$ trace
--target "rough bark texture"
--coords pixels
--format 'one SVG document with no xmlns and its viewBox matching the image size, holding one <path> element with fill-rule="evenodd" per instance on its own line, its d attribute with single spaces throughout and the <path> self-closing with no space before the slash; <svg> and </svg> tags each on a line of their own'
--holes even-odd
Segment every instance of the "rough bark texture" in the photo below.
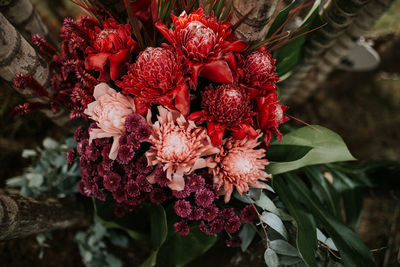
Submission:
<svg viewBox="0 0 400 267">
<path fill-rule="evenodd" d="M 46 62 L 39 56 L 37 52 L 26 40 L 13 26 L 1 12 L 0 15 L 0 77 L 11 84 L 15 75 L 19 73 L 28 73 L 46 88 L 50 88 L 50 73 Z M 66 117 L 64 112 L 60 112 L 54 115 L 51 111 L 47 110 L 43 113 L 59 125 L 64 125 L 69 119 Z M 46 102 L 41 98 L 37 97 L 30 89 L 20 89 L 14 88 L 30 102 Z"/>
<path fill-rule="evenodd" d="M 237 0 L 233 0 L 233 11 L 231 21 L 232 24 L 234 24 L 238 21 L 250 11 L 254 8 L 254 9 L 237 29 L 236 28 L 235 34 L 237 38 L 244 40 L 248 42 L 253 43 L 262 40 L 266 33 L 267 28 L 268 24 L 276 9 L 279 1 L 277 0 L 253 0 L 249 1 Z"/>
<path fill-rule="evenodd" d="M 52 199 L 40 200 L 36 200 L 32 198 L 19 196 L 20 195 L 6 195 L 2 194 L 0 197 L 0 240 L 6 240 L 24 237 L 29 235 L 61 229 L 85 226 L 89 225 L 91 220 L 91 214 L 85 212 L 83 208 L 79 206 L 75 203 L 64 200 Z"/>
<path fill-rule="evenodd" d="M 285 103 L 298 104 L 302 103 L 325 81 L 327 77 L 356 44 L 358 39 L 366 32 L 391 4 L 394 0 L 351 0 L 347 1 L 339 0 L 331 0 L 324 8 L 321 15 L 324 21 L 328 23 L 325 27 L 315 32 L 306 45 L 304 59 L 302 63 L 296 69 L 291 77 L 284 82 L 281 94 L 281 98 Z"/>
<path fill-rule="evenodd" d="M 46 26 L 43 22 L 38 14 L 35 10 L 32 4 L 29 0 L 2 0 L 0 3 L 0 10 L 3 14 L 18 30 L 28 41 L 33 34 L 37 33 L 46 38 L 48 38 L 48 30 Z"/>
</svg>

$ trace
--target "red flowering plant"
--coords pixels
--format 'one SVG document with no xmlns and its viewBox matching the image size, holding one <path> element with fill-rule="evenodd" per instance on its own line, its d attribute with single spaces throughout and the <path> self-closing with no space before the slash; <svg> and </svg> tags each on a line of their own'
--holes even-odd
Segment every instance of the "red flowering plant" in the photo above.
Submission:
<svg viewBox="0 0 400 267">
<path fill-rule="evenodd" d="M 69 163 L 78 160 L 81 168 L 80 193 L 95 200 L 97 216 L 104 222 L 109 221 L 131 231 L 141 232 L 137 236 L 153 237 L 154 255 L 171 265 L 186 263 L 203 252 L 216 241 L 216 233 L 225 237 L 228 246 L 241 245 L 245 250 L 257 231 L 273 258 L 279 250 L 273 244 L 283 242 L 288 247 L 287 231 L 282 221 L 290 218 L 285 211 L 277 206 L 280 198 L 270 199 L 278 191 L 284 202 L 288 203 L 282 183 L 271 187 L 271 176 L 305 166 L 352 158 L 345 146 L 337 142 L 346 156 L 320 160 L 317 155 L 322 148 L 302 137 L 304 131 L 308 132 L 311 127 L 288 133 L 286 139 L 278 128 L 289 119 L 286 113 L 287 107 L 280 104 L 278 97 L 278 74 L 283 66 L 270 55 L 280 40 L 283 24 L 293 15 L 288 7 L 278 15 L 265 40 L 251 46 L 245 42 L 234 37 L 234 26 L 222 19 L 220 1 L 209 4 L 208 9 L 215 11 L 207 13 L 202 5 L 193 11 L 193 5 L 165 1 L 153 2 L 146 9 L 145 0 L 132 5 L 124 0 L 131 26 L 120 23 L 104 11 L 85 5 L 98 19 L 86 17 L 77 20 L 65 19 L 62 31 L 62 52 L 58 51 L 36 35 L 33 39 L 43 53 L 51 57 L 49 65 L 53 73 L 52 80 L 53 96 L 31 79 L 16 77 L 15 82 L 19 87 L 29 82 L 36 93 L 70 109 L 72 118 L 83 117 L 88 125 L 76 129 L 74 137 L 78 147 L 67 154 Z M 182 262 L 168 254 L 168 247 L 182 246 L 186 241 L 168 232 L 168 225 L 173 226 L 175 232 L 183 236 L 191 236 L 191 243 L 201 239 L 200 248 L 188 251 Z M 168 43 L 157 43 L 158 38 L 149 38 L 149 23 L 153 23 Z M 267 226 L 285 239 L 272 240 L 268 239 Z M 315 132 L 321 134 L 317 139 L 332 134 L 324 128 L 314 127 Z M 304 38 L 304 32 L 295 32 L 292 39 Z M 171 15 L 171 22 L 166 14 L 180 11 L 180 16 Z M 309 260 L 292 253 L 296 260 Z M 310 12 L 316 16 L 318 4 Z M 126 220 L 136 222 L 127 226 Z M 263 231 L 256 230 L 258 224 Z M 145 226 L 137 226 L 148 221 Z"/>
</svg>

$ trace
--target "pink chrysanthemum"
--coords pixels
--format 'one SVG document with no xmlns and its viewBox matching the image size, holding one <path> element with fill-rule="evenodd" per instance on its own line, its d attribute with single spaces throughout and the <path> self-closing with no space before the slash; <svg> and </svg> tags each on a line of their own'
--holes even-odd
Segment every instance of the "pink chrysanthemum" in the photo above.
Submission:
<svg viewBox="0 0 400 267">
<path fill-rule="evenodd" d="M 215 163 L 208 163 L 203 157 L 215 154 L 219 152 L 218 148 L 212 146 L 209 138 L 204 128 L 196 126 L 193 121 L 188 121 L 178 112 L 169 110 L 160 106 L 158 108 L 159 112 L 158 119 L 153 126 L 153 132 L 149 140 L 152 145 L 150 149 L 146 153 L 149 166 L 158 165 L 162 165 L 164 170 L 166 170 L 167 178 L 172 182 L 167 185 L 172 189 L 179 191 L 184 189 L 185 182 L 183 176 L 192 173 L 194 170 L 207 167 L 215 167 Z M 153 183 L 156 181 L 149 181 Z"/>
<path fill-rule="evenodd" d="M 249 191 L 250 187 L 259 188 L 265 188 L 264 184 L 260 183 L 260 180 L 264 181 L 272 176 L 264 171 L 265 166 L 269 164 L 268 160 L 264 159 L 265 155 L 265 149 L 254 149 L 261 144 L 256 139 L 252 140 L 246 138 L 240 141 L 239 142 L 231 138 L 223 140 L 223 141 L 220 151 L 211 161 L 216 163 L 216 167 L 212 169 L 214 176 L 214 183 L 219 190 L 221 194 L 225 195 L 224 199 L 226 203 L 230 200 L 234 187 L 240 194 Z"/>
</svg>

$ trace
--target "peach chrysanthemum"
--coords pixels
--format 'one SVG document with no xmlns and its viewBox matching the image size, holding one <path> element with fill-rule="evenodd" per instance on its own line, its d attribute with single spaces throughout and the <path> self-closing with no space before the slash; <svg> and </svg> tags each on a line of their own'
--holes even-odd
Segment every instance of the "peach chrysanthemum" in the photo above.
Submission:
<svg viewBox="0 0 400 267">
<path fill-rule="evenodd" d="M 204 157 L 218 153 L 219 149 L 211 145 L 211 141 L 206 132 L 205 128 L 196 126 L 194 122 L 186 120 L 183 115 L 176 111 L 166 109 L 160 106 L 158 108 L 159 112 L 158 119 L 153 125 L 153 131 L 149 141 L 152 145 L 150 149 L 146 153 L 149 165 L 156 165 L 163 166 L 163 169 L 166 170 L 167 178 L 171 181 L 168 186 L 174 190 L 180 191 L 184 189 L 185 182 L 183 176 L 192 173 L 194 170 L 207 167 L 215 167 L 215 163 L 209 163 Z M 148 182 L 154 182 L 151 177 Z"/>
<path fill-rule="evenodd" d="M 265 167 L 269 164 L 268 159 L 264 159 L 266 150 L 262 149 L 254 149 L 261 144 L 255 139 L 250 139 L 246 138 L 242 140 L 235 140 L 232 138 L 224 139 L 219 153 L 212 158 L 211 158 L 210 163 L 216 163 L 215 167 L 211 169 L 214 175 L 214 185 L 220 190 L 221 194 L 225 195 L 224 199 L 226 203 L 230 200 L 234 187 L 240 194 L 249 191 L 250 187 L 257 188 L 266 188 L 266 186 L 259 180 L 264 181 L 272 176 L 264 171 Z"/>
</svg>

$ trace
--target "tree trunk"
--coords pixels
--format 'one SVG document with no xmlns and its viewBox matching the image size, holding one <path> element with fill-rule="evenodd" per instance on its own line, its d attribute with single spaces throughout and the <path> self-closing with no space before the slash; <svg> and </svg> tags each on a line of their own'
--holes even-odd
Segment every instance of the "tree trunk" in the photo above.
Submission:
<svg viewBox="0 0 400 267">
<path fill-rule="evenodd" d="M 303 62 L 296 67 L 295 74 L 285 80 L 281 93 L 281 99 L 286 103 L 301 104 L 325 81 L 328 76 L 355 45 L 359 38 L 367 31 L 391 4 L 394 0 L 351 0 L 347 1 L 335 0 L 331 0 L 326 6 L 322 13 L 322 17 L 328 24 L 311 35 L 311 37 L 306 45 L 304 58 Z"/>
<path fill-rule="evenodd" d="M 50 88 L 50 73 L 46 62 L 39 56 L 37 52 L 13 26 L 5 17 L 1 12 L 0 14 L 0 77 L 6 81 L 12 83 L 14 76 L 19 73 L 29 74 L 46 88 Z M 42 112 L 58 125 L 63 125 L 70 120 L 65 114 L 65 112 L 60 112 L 54 115 L 49 109 Z M 44 99 L 40 98 L 29 89 L 22 89 L 14 88 L 30 102 L 46 102 Z"/>
<path fill-rule="evenodd" d="M 273 16 L 278 5 L 279 1 L 277 0 L 253 0 L 249 1 L 237 0 L 233 0 L 233 15 L 232 13 L 231 23 L 234 24 L 240 20 L 244 16 L 253 9 L 254 9 L 236 30 L 235 33 L 236 37 L 242 40 L 246 41 L 250 43 L 254 43 L 262 40 L 266 33 L 270 20 Z"/>
<path fill-rule="evenodd" d="M 39 15 L 35 10 L 32 4 L 29 0 L 4 0 L 0 2 L 0 10 L 3 14 L 18 30 L 26 39 L 26 40 L 30 41 L 32 34 L 38 33 L 46 39 L 48 39 L 48 30 L 46 26 L 41 19 Z"/>
<path fill-rule="evenodd" d="M 90 225 L 92 217 L 90 213 L 84 210 L 83 206 L 78 206 L 75 202 L 71 202 L 66 200 L 50 199 L 40 200 L 36 200 L 32 198 L 19 196 L 20 195 L 6 195 L 2 194 L 0 197 L 0 240 L 7 240 L 50 231 L 74 227 L 80 227 Z"/>
</svg>

